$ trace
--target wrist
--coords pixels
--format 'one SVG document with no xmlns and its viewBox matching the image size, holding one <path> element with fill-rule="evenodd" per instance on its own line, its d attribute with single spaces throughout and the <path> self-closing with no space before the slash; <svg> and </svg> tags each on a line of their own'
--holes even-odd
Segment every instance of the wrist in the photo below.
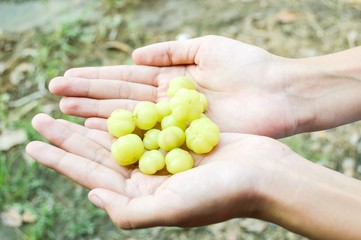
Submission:
<svg viewBox="0 0 361 240">
<path fill-rule="evenodd" d="M 303 59 L 282 59 L 282 76 L 284 84 L 284 91 L 296 120 L 294 133 L 299 133 L 326 129 L 353 122 L 361 119 L 361 64 L 357 63 L 348 65 L 342 64 L 342 58 L 337 54 L 315 58 Z"/>
<path fill-rule="evenodd" d="M 280 160 L 268 188 L 264 193 L 262 200 L 264 206 L 258 218 L 275 223 L 299 234 L 315 239 L 358 239 L 361 226 L 361 188 L 360 181 L 347 177 L 339 173 L 313 163 L 295 154 L 291 154 Z"/>
</svg>

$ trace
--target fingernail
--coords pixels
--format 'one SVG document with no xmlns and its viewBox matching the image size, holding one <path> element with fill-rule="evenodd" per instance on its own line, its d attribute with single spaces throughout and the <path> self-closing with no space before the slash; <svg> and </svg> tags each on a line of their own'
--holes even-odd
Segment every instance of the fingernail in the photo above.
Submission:
<svg viewBox="0 0 361 240">
<path fill-rule="evenodd" d="M 89 200 L 97 207 L 103 209 L 103 202 L 97 195 L 93 194 L 89 196 Z"/>
</svg>

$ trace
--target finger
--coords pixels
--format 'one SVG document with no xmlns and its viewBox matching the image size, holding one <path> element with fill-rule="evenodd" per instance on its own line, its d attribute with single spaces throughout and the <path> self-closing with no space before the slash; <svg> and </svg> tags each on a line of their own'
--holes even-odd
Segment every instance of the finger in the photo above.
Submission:
<svg viewBox="0 0 361 240">
<path fill-rule="evenodd" d="M 157 97 L 157 88 L 153 86 L 149 85 L 117 80 L 104 80 L 90 79 L 70 77 L 57 77 L 52 80 L 49 85 L 49 90 L 54 94 L 62 96 L 79 97 L 86 97 L 98 99 L 130 99 L 146 101 L 156 101 Z"/>
<path fill-rule="evenodd" d="M 113 142 L 114 142 L 114 138 L 107 132 L 107 130 L 104 131 L 97 129 L 85 127 L 62 119 L 57 119 L 58 122 L 65 126 L 69 129 L 82 135 L 98 144 L 109 151 L 110 151 L 110 147 Z"/>
<path fill-rule="evenodd" d="M 26 146 L 26 152 L 34 159 L 43 165 L 52 169 L 70 178 L 81 185 L 90 189 L 102 187 L 103 188 L 108 188 L 121 193 L 125 192 L 124 185 L 125 181 L 122 176 L 111 169 L 85 158 L 70 153 L 46 143 L 37 141 L 31 142 Z"/>
<path fill-rule="evenodd" d="M 136 64 L 140 65 L 159 66 L 165 66 L 180 65 L 193 64 L 197 63 L 196 56 L 199 49 L 202 43 L 205 39 L 205 37 L 201 37 L 193 39 L 181 41 L 172 41 L 160 43 L 153 44 L 148 46 L 136 49 L 133 53 L 132 57 Z"/>
<path fill-rule="evenodd" d="M 132 100 L 121 99 L 117 100 L 113 99 L 109 100 L 99 100 L 87 98 L 64 97 L 59 104 L 60 108 L 63 113 L 76 116 L 86 117 L 95 117 L 108 118 L 112 112 L 118 109 L 125 109 L 130 111 L 134 111 L 133 110 L 135 106 L 138 101 Z"/>
<path fill-rule="evenodd" d="M 160 71 L 158 67 L 145 66 L 127 65 L 123 65 L 119 66 L 111 66 L 93 67 L 73 68 L 66 71 L 64 75 L 66 77 L 75 77 L 95 79 L 111 79 L 144 84 L 148 85 L 157 86 L 157 77 Z"/>
<path fill-rule="evenodd" d="M 60 148 L 68 152 L 93 161 L 103 165 L 116 171 L 127 177 L 129 173 L 129 170 L 118 165 L 115 160 L 111 157 L 111 153 L 106 149 L 87 138 L 69 129 L 49 116 L 45 114 L 39 114 L 33 118 L 32 124 L 35 129 L 45 138 L 51 143 Z M 108 145 L 108 150 L 110 147 Z"/>
<path fill-rule="evenodd" d="M 84 125 L 85 126 L 88 128 L 101 130 L 102 131 L 108 131 L 107 126 L 106 119 L 102 118 L 98 118 L 94 117 L 93 118 L 89 118 L 85 120 Z"/>
<path fill-rule="evenodd" d="M 141 228 L 164 225 L 164 219 L 168 219 L 167 218 L 164 213 L 168 212 L 161 208 L 162 204 L 157 203 L 154 199 L 154 195 L 146 195 L 142 197 L 132 198 L 123 195 L 107 189 L 95 189 L 89 192 L 88 197 L 91 202 L 98 207 L 104 209 L 115 224 L 119 227 L 125 229 L 130 229 Z"/>
</svg>

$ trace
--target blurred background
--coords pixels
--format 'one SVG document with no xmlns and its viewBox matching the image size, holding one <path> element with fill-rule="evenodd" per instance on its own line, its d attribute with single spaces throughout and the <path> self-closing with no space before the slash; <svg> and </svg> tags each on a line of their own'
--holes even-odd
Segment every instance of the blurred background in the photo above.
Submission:
<svg viewBox="0 0 361 240">
<path fill-rule="evenodd" d="M 47 89 L 49 80 L 64 73 L 66 69 L 78 66 L 90 66 L 132 64 L 131 53 L 135 48 L 159 41 L 190 38 L 209 34 L 222 35 L 264 48 L 272 53 L 287 57 L 300 58 L 330 53 L 361 45 L 361 0 L 300 0 L 211 0 L 79 0 L 15 1 L 0 1 L 0 217 L 0 239 L 163 239 L 306 239 L 273 224 L 251 219 L 236 219 L 205 227 L 186 229 L 173 227 L 126 231 L 118 229 L 113 225 L 104 212 L 95 208 L 87 199 L 87 190 L 49 169 L 44 168 L 25 155 L 24 148 L 28 141 L 42 138 L 31 128 L 31 119 L 36 113 L 45 112 L 53 116 L 81 123 L 82 119 L 64 115 L 58 109 L 59 98 L 50 94 Z M 280 140 L 306 158 L 347 175 L 361 179 L 361 124 L 355 123 L 325 131 L 303 134 Z"/>
</svg>

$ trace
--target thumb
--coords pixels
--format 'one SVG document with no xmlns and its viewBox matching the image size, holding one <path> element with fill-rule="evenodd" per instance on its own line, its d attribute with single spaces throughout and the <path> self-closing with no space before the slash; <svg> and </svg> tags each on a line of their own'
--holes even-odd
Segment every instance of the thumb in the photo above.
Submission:
<svg viewBox="0 0 361 240">
<path fill-rule="evenodd" d="M 88 199 L 96 206 L 105 210 L 115 225 L 121 228 L 126 229 L 142 228 L 147 227 L 152 227 L 161 224 L 164 217 L 160 213 L 163 211 L 160 208 L 159 204 L 156 204 L 152 195 L 147 195 L 142 197 L 130 198 L 121 194 L 105 189 L 98 188 L 90 191 L 88 195 Z"/>
<path fill-rule="evenodd" d="M 162 66 L 182 65 L 195 63 L 195 58 L 200 47 L 202 43 L 207 37 L 201 37 L 187 40 L 171 41 L 153 44 L 151 45 L 136 49 L 133 53 L 132 56 L 134 62 L 139 65 Z"/>
</svg>

